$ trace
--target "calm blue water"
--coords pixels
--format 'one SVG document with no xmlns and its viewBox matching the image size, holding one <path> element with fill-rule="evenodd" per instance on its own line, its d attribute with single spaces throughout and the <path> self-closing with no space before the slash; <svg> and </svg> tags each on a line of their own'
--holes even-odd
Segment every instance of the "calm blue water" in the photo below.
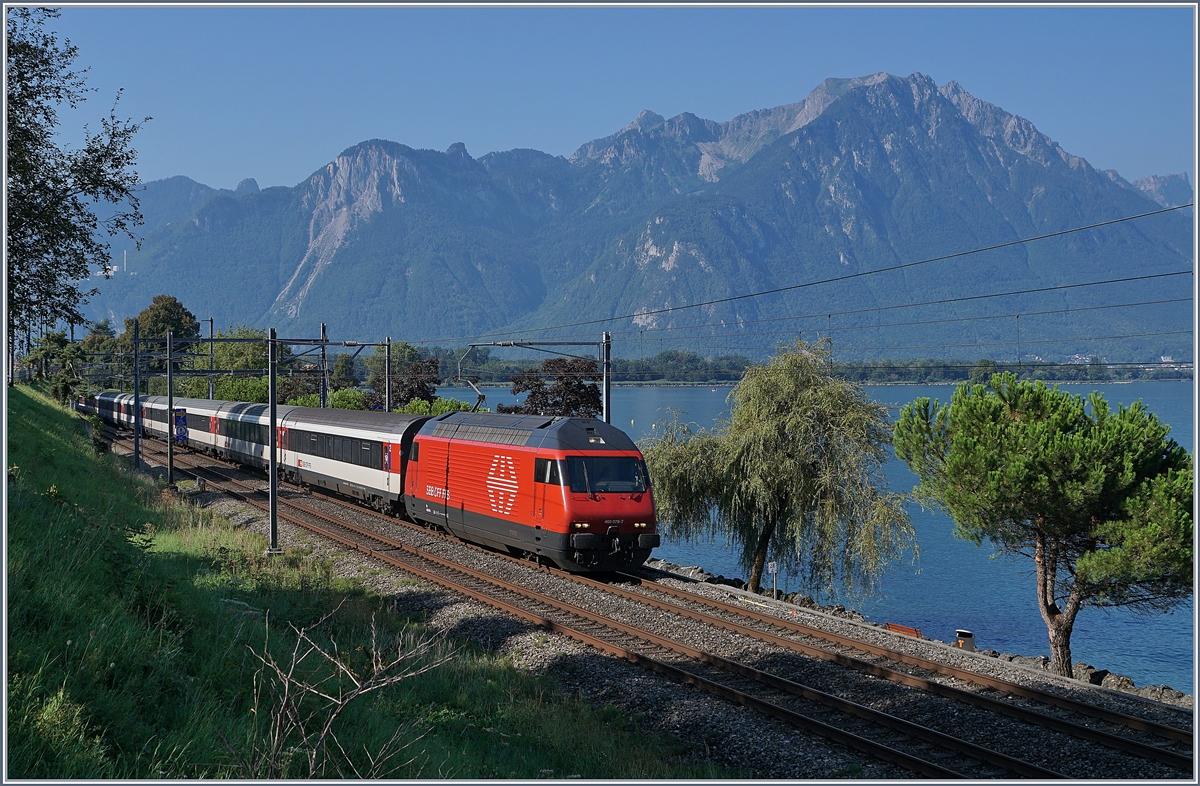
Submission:
<svg viewBox="0 0 1200 786">
<path fill-rule="evenodd" d="M 1045 627 L 1036 608 L 1030 560 L 994 556 L 987 542 L 981 547 L 953 538 L 950 518 L 912 505 L 910 512 L 920 548 L 920 561 L 898 563 L 883 578 L 878 596 L 854 604 L 869 620 L 896 622 L 920 628 L 924 636 L 952 642 L 957 627 L 974 631 L 978 647 L 1028 655 L 1049 655 Z M 1194 611 L 1190 604 L 1165 615 L 1143 616 L 1124 610 L 1085 609 L 1079 614 L 1072 639 L 1073 658 L 1131 677 L 1139 686 L 1165 684 L 1191 694 L 1194 684 Z M 667 408 L 679 409 L 701 427 L 711 427 L 716 418 L 729 415 L 725 399 L 731 387 L 663 387 L 618 387 L 613 390 L 613 423 L 637 440 L 651 433 L 654 422 L 669 417 Z M 1173 438 L 1194 452 L 1193 382 L 1142 382 L 1104 385 L 1062 385 L 1062 389 L 1081 395 L 1098 388 L 1113 407 L 1141 399 L 1151 412 L 1171 426 Z M 745 577 L 733 554 L 721 542 L 665 543 L 654 555 L 678 564 L 699 565 L 714 574 Z M 918 397 L 927 396 L 947 401 L 953 386 L 882 386 L 866 388 L 869 396 L 892 407 L 893 418 L 900 407 Z M 891 489 L 908 492 L 918 481 L 903 462 L 893 459 L 884 469 Z M 487 406 L 517 401 L 506 389 L 486 388 Z M 443 388 L 438 393 L 473 402 L 475 397 L 471 390 Z M 780 589 L 804 589 L 780 575 Z"/>
</svg>

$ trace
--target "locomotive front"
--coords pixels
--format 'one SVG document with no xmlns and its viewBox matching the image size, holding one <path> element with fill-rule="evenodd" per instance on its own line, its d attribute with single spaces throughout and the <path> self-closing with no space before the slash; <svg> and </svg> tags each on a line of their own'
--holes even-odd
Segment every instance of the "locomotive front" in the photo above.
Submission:
<svg viewBox="0 0 1200 786">
<path fill-rule="evenodd" d="M 625 433 L 599 420 L 453 412 L 430 421 L 418 433 L 409 452 L 405 502 L 410 517 L 420 519 L 470 541 L 546 559 L 569 571 L 602 571 L 634 567 L 644 562 L 659 543 L 652 493 L 642 454 Z"/>
</svg>

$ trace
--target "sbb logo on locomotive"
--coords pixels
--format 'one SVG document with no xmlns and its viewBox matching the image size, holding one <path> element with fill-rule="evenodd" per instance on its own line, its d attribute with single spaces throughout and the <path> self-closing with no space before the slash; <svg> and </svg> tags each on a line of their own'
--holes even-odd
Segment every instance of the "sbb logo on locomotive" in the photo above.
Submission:
<svg viewBox="0 0 1200 786">
<path fill-rule="evenodd" d="M 512 456 L 494 455 L 486 483 L 492 511 L 506 515 L 510 514 L 516 499 L 518 488 L 518 480 L 514 461 Z"/>
<path fill-rule="evenodd" d="M 425 491 L 427 496 L 438 499 L 449 500 L 449 491 L 443 488 L 435 487 L 431 485 L 427 485 Z"/>
</svg>

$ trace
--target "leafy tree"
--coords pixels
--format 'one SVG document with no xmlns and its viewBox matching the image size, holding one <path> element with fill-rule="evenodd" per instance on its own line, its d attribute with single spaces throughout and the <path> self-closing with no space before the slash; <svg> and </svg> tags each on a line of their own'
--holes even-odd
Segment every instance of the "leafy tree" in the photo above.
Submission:
<svg viewBox="0 0 1200 786">
<path fill-rule="evenodd" d="M 367 369 L 367 385 L 377 391 L 382 391 L 386 365 L 386 347 L 375 347 L 374 352 L 365 358 L 365 365 Z M 421 352 L 414 346 L 405 342 L 392 342 L 391 346 L 392 370 L 394 374 L 398 369 L 409 366 L 423 358 Z"/>
<path fill-rule="evenodd" d="M 331 385 L 335 391 L 343 389 L 356 387 L 358 383 L 354 370 L 353 358 L 348 354 L 341 354 L 337 356 L 332 372 Z"/>
<path fill-rule="evenodd" d="M 539 368 L 527 369 L 511 377 L 511 391 L 515 396 L 527 391 L 528 395 L 521 405 L 498 405 L 497 411 L 503 413 L 552 415 L 574 417 L 596 417 L 602 412 L 602 400 L 597 382 L 601 378 L 596 361 L 582 358 L 552 358 L 542 362 Z M 546 381 L 547 377 L 552 380 L 549 385 Z"/>
<path fill-rule="evenodd" d="M 448 412 L 463 411 L 470 411 L 472 405 L 456 399 L 438 396 L 432 403 L 417 398 L 402 407 L 392 409 L 395 413 L 437 416 Z M 486 412 L 491 410 L 483 409 L 482 411 Z"/>
<path fill-rule="evenodd" d="M 51 378 L 50 390 L 51 396 L 60 403 L 65 405 L 85 382 L 81 372 L 81 366 L 86 360 L 83 350 L 78 342 L 69 342 L 58 354 L 57 359 L 59 368 Z"/>
<path fill-rule="evenodd" d="M 265 404 L 269 403 L 269 381 L 268 377 L 239 376 L 225 375 L 216 378 L 214 384 L 214 395 L 217 400 L 223 400 Z"/>
<path fill-rule="evenodd" d="M 266 341 L 270 335 L 266 329 L 252 327 L 245 325 L 231 325 L 225 330 L 218 330 L 215 337 L 219 339 L 255 339 L 253 343 L 248 342 L 226 343 L 213 341 L 213 364 L 215 369 L 224 370 L 266 370 L 269 366 L 269 348 Z M 196 354 L 204 357 L 202 364 L 207 365 L 208 343 L 194 344 Z M 291 351 L 282 345 L 277 359 L 282 361 Z"/>
<path fill-rule="evenodd" d="M 980 384 L 986 382 L 991 376 L 997 372 L 997 364 L 995 360 L 985 358 L 981 358 L 971 369 L 968 376 L 968 381 L 972 384 Z"/>
<path fill-rule="evenodd" d="M 137 315 L 140 338 L 165 338 L 169 331 L 177 338 L 194 338 L 199 336 L 199 323 L 195 316 L 174 296 L 162 294 L 153 297 L 150 304 Z M 132 338 L 133 318 L 125 319 L 125 335 Z"/>
<path fill-rule="evenodd" d="M 657 510 L 672 537 L 722 536 L 737 547 L 752 590 L 758 591 L 769 553 L 813 589 L 869 590 L 885 567 L 916 541 L 900 495 L 883 492 L 882 464 L 887 460 L 888 430 L 885 407 L 867 399 L 861 385 L 831 376 L 830 344 L 825 340 L 813 345 L 801 341 L 761 365 L 751 365 L 730 395 L 731 417 L 708 431 L 675 421 L 662 424 L 662 434 L 642 448 L 653 480 Z"/>
<path fill-rule="evenodd" d="M 436 386 L 439 381 L 439 362 L 437 358 L 426 358 L 408 364 L 398 369 L 394 362 L 391 380 L 391 401 L 393 408 L 402 406 L 416 400 L 432 403 L 436 396 Z M 385 375 L 380 373 L 373 376 L 373 390 L 365 395 L 366 407 L 370 409 L 381 409 L 385 402 Z"/>
<path fill-rule="evenodd" d="M 89 332 L 87 337 L 110 338 L 115 338 L 116 334 L 115 329 L 107 317 L 99 321 L 89 322 L 88 325 Z"/>
<path fill-rule="evenodd" d="M 304 406 L 320 407 L 320 375 L 318 371 L 314 372 L 289 373 L 277 377 L 277 401 Z"/>
<path fill-rule="evenodd" d="M 1034 561 L 1037 604 L 1048 630 L 1053 672 L 1072 676 L 1070 638 L 1077 615 L 1084 606 L 1126 606 L 1148 611 L 1169 609 L 1192 593 L 1193 488 L 1194 472 L 1191 456 L 1167 435 L 1170 429 L 1139 403 L 1113 412 L 1098 391 L 1084 398 L 1006 373 L 993 376 L 989 385 L 959 385 L 947 406 L 921 397 L 904 408 L 894 430 L 896 453 L 920 476 L 917 497 L 945 510 L 955 521 L 955 535 L 980 545 L 986 538 L 1003 554 L 1021 555 Z"/>
<path fill-rule="evenodd" d="M 174 340 L 199 337 L 199 321 L 179 300 L 172 296 L 161 294 L 153 297 L 150 305 L 138 313 L 139 339 L 164 339 L 169 331 L 173 335 L 173 353 L 180 355 L 194 351 L 193 342 L 176 342 Z M 125 330 L 118 342 L 119 351 L 133 354 L 133 317 L 124 320 Z M 143 344 L 139 352 L 166 353 L 166 341 Z M 149 369 L 165 371 L 165 361 L 153 361 L 148 364 Z M 182 357 L 175 367 L 180 368 L 182 364 Z"/>
<path fill-rule="evenodd" d="M 366 397 L 363 391 L 355 389 L 345 389 L 341 390 L 336 390 L 329 396 L 329 401 L 332 408 L 344 409 L 365 410 L 369 408 L 365 400 Z"/>
<path fill-rule="evenodd" d="M 78 283 L 87 280 L 95 268 L 109 273 L 109 245 L 100 236 L 124 233 L 135 239 L 131 229 L 143 223 L 134 189 L 138 182 L 132 138 L 142 125 L 116 118 L 115 105 L 95 135 L 85 128 L 83 148 L 73 151 L 58 146 L 58 109 L 64 105 L 74 109 L 87 99 L 86 72 L 72 70 L 78 49 L 45 28 L 48 20 L 59 17 L 56 9 L 15 7 L 7 9 L 6 112 L 7 173 L 6 188 L 8 323 L 10 337 L 18 330 L 40 323 L 83 323 L 80 308 L 96 290 L 80 291 Z M 102 202 L 128 206 L 101 220 L 96 211 Z"/>
<path fill-rule="evenodd" d="M 37 367 L 38 371 L 37 376 L 44 379 L 49 376 L 50 366 L 58 361 L 59 357 L 69 345 L 65 330 L 48 332 L 34 341 L 34 349 L 26 356 L 26 362 Z"/>
<path fill-rule="evenodd" d="M 98 322 L 89 323 L 89 333 L 79 344 L 81 353 L 85 356 L 85 361 L 90 369 L 89 374 L 94 382 L 102 387 L 107 387 L 107 384 L 117 372 L 118 366 L 117 359 L 112 356 L 118 351 L 118 346 L 115 331 L 107 318 Z"/>
</svg>

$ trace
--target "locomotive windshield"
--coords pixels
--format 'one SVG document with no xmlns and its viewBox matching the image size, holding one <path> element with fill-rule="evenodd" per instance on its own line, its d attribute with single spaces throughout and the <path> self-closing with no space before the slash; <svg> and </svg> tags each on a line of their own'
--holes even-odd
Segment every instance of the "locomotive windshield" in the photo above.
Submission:
<svg viewBox="0 0 1200 786">
<path fill-rule="evenodd" d="M 608 492 L 641 493 L 646 491 L 647 483 L 644 465 L 639 458 L 626 456 L 569 456 L 566 460 L 567 473 L 569 477 L 569 484 L 572 492 L 587 493 L 604 493 Z"/>
</svg>

